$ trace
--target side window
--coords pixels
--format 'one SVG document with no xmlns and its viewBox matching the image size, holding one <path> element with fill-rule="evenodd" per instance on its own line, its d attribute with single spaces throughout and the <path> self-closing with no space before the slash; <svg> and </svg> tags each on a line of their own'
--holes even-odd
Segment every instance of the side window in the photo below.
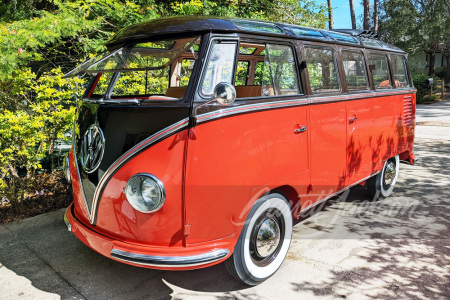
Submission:
<svg viewBox="0 0 450 300">
<path fill-rule="evenodd" d="M 181 62 L 180 82 L 180 87 L 187 87 L 195 62 L 195 60 L 193 59 L 183 59 Z"/>
<path fill-rule="evenodd" d="M 294 95 L 302 93 L 298 82 L 298 75 L 293 48 L 287 45 L 250 43 L 243 41 L 240 45 L 235 84 L 237 99 L 246 98 L 265 97 L 283 95 Z"/>
<path fill-rule="evenodd" d="M 375 89 L 388 89 L 392 88 L 390 81 L 389 70 L 387 56 L 383 54 L 369 54 L 370 68 L 374 83 Z"/>
<path fill-rule="evenodd" d="M 334 50 L 330 47 L 326 47 L 306 46 L 304 49 L 311 89 L 314 94 L 325 93 L 333 93 L 340 92 L 340 88 L 338 80 L 338 73 L 334 58 L 335 56 Z"/>
<path fill-rule="evenodd" d="M 263 76 L 263 95 L 267 96 L 271 94 L 271 89 L 273 89 L 273 95 L 292 95 L 299 94 L 300 90 L 298 82 L 298 76 L 293 51 L 290 46 L 283 45 L 267 44 L 266 47 L 266 53 L 264 63 L 265 67 L 267 66 L 270 75 L 270 79 Z"/>
<path fill-rule="evenodd" d="M 246 86 L 249 73 L 249 61 L 238 61 L 236 72 L 235 86 Z"/>
<path fill-rule="evenodd" d="M 347 85 L 349 91 L 368 90 L 369 86 L 367 77 L 366 72 L 365 63 L 363 53 L 359 51 L 351 51 L 343 50 L 342 53 L 343 65 L 346 78 Z"/>
<path fill-rule="evenodd" d="M 213 48 L 210 53 L 208 62 L 205 69 L 201 86 L 201 94 L 208 96 L 213 94 L 214 88 L 217 84 L 221 82 L 225 82 L 232 83 L 237 43 L 233 42 L 224 42 L 220 43 L 218 42 L 213 45 Z"/>
<path fill-rule="evenodd" d="M 260 61 L 256 63 L 256 65 L 254 77 L 254 85 L 261 86 L 263 81 L 263 77 L 265 77 L 264 81 L 268 83 L 271 79 L 270 73 L 268 67 L 264 68 L 264 61 Z"/>
<path fill-rule="evenodd" d="M 391 62 L 393 69 L 394 78 L 396 87 L 409 87 L 409 82 L 407 74 L 406 66 L 405 61 L 403 56 L 397 55 L 391 55 Z"/>
</svg>

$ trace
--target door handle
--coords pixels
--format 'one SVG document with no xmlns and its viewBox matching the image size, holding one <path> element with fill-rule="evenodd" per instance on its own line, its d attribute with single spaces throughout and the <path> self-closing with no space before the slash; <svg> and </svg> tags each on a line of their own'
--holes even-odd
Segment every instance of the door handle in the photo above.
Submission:
<svg viewBox="0 0 450 300">
<path fill-rule="evenodd" d="M 306 131 L 307 129 L 307 127 L 305 126 L 301 126 L 300 128 L 296 128 L 294 131 L 295 134 L 301 133 Z"/>
<path fill-rule="evenodd" d="M 355 122 L 358 118 L 356 116 L 352 116 L 354 117 L 349 118 L 349 122 L 351 123 Z"/>
</svg>

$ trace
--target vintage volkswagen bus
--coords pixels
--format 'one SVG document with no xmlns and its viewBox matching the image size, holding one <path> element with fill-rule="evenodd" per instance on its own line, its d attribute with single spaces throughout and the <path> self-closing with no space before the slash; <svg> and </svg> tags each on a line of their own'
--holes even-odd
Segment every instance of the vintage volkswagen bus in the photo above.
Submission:
<svg viewBox="0 0 450 300">
<path fill-rule="evenodd" d="M 66 75 L 92 76 L 83 98 L 78 101 L 73 134 L 73 144 L 68 163 L 74 198 L 65 215 L 66 225 L 82 242 L 101 254 L 115 260 L 136 266 L 172 270 L 182 270 L 207 267 L 224 261 L 233 276 L 249 285 L 258 284 L 276 272 L 286 256 L 292 234 L 293 218 L 298 218 L 301 212 L 357 184 L 364 184 L 372 198 L 386 197 L 391 194 L 397 179 L 400 160 L 414 161 L 415 91 L 412 85 L 405 52 L 357 31 L 327 31 L 275 23 L 208 17 L 182 17 L 156 20 L 131 26 L 117 33 L 107 45 L 110 52 L 104 57 L 91 59 Z"/>
</svg>

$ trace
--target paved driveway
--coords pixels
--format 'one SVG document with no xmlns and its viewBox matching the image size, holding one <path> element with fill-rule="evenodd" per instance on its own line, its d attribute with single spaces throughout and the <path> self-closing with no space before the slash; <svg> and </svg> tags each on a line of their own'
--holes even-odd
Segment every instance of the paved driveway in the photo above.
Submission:
<svg viewBox="0 0 450 300">
<path fill-rule="evenodd" d="M 229 299 L 297 299 L 302 296 L 308 299 L 390 299 L 395 298 L 448 299 L 450 294 L 450 215 L 448 205 L 450 194 L 450 102 L 442 104 L 418 107 L 415 155 L 420 159 L 414 167 L 403 163 L 400 167 L 400 179 L 392 197 L 373 203 L 364 195 L 363 187 L 355 187 L 347 194 L 329 201 L 295 226 L 293 241 L 287 258 L 278 272 L 270 279 L 258 286 L 249 288 L 233 280 L 222 264 L 207 269 L 179 272 L 160 271 L 133 267 L 110 260 L 96 253 L 85 246 L 66 230 L 62 220 L 63 210 L 0 226 L 0 299 L 155 299 Z"/>
</svg>

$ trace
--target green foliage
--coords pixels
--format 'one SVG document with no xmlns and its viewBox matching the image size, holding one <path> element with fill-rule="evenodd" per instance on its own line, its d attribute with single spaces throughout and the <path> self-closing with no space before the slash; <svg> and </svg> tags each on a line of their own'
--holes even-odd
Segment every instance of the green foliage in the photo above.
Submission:
<svg viewBox="0 0 450 300">
<path fill-rule="evenodd" d="M 441 96 L 437 94 L 432 94 L 434 95 L 429 96 L 431 95 L 425 95 L 419 102 L 419 103 L 436 102 L 440 101 L 441 100 Z"/>
<path fill-rule="evenodd" d="M 289 0 L 274 1 L 272 8 L 274 13 L 267 14 L 266 19 L 270 21 L 280 22 L 299 25 L 325 29 L 328 18 L 328 6 L 324 3 L 319 4 L 315 1 L 307 0 L 305 1 Z"/>
<path fill-rule="evenodd" d="M 449 46 L 450 28 L 450 12 L 447 0 L 397 0 L 395 1 L 387 1 L 383 2 L 382 7 L 383 12 L 380 17 L 380 24 L 379 35 L 385 40 L 403 49 L 412 54 L 422 51 L 436 51 L 439 44 L 443 43 Z"/>
<path fill-rule="evenodd" d="M 15 70 L 28 65 L 31 62 L 38 63 L 48 59 L 47 58 L 44 48 L 48 45 L 54 44 L 63 39 L 69 37 L 76 36 L 93 28 L 96 26 L 95 21 L 81 20 L 77 16 L 72 14 L 67 10 L 56 15 L 43 11 L 40 18 L 34 18 L 30 20 L 23 20 L 11 23 L 0 24 L 0 48 L 2 54 L 0 58 L 0 82 L 3 82 L 7 78 L 13 74 Z"/>
<path fill-rule="evenodd" d="M 421 74 L 417 74 L 412 76 L 413 81 L 414 85 L 417 90 L 416 97 L 418 103 L 423 102 L 424 102 L 424 97 L 430 94 L 430 88 L 428 84 L 428 80 L 430 77 L 426 75 Z M 436 76 L 433 81 L 433 87 L 432 85 L 433 90 L 436 90 L 436 82 L 438 79 Z"/>
<path fill-rule="evenodd" d="M 75 78 L 69 80 L 63 79 L 61 69 L 57 68 L 42 76 L 37 80 L 32 80 L 30 84 L 27 101 L 34 95 L 27 108 L 14 111 L 5 108 L 0 111 L 0 192 L 8 198 L 14 206 L 18 206 L 25 193 L 24 189 L 34 177 L 35 171 L 41 168 L 40 160 L 48 154 L 52 154 L 56 140 L 63 138 L 63 134 L 70 129 L 72 123 L 75 110 L 74 100 L 77 95 L 77 90 L 76 86 L 82 84 L 81 79 Z M 29 79 L 34 79 L 35 75 L 27 69 L 17 76 Z M 16 86 L 15 89 L 21 90 L 20 86 Z M 16 84 L 20 85 L 20 80 Z"/>
</svg>

